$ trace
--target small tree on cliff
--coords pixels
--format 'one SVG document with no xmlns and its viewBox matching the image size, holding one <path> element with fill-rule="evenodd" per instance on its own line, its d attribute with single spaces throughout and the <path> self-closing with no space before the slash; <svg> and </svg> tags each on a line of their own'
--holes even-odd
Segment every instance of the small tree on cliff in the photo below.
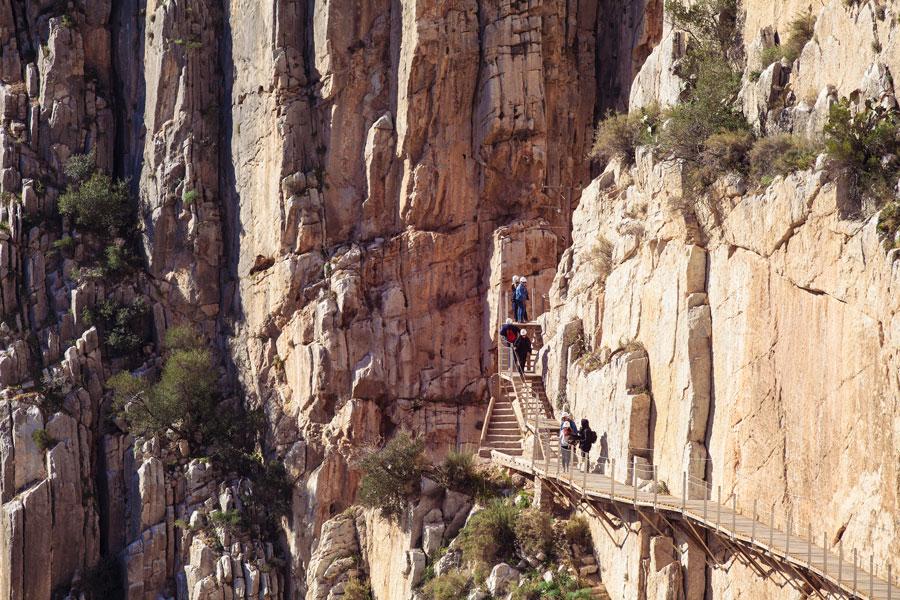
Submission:
<svg viewBox="0 0 900 600">
<path fill-rule="evenodd" d="M 125 418 L 132 433 L 143 436 L 161 435 L 173 430 L 179 438 L 207 444 L 214 441 L 223 422 L 218 407 L 221 397 L 218 374 L 208 349 L 203 347 L 201 338 L 191 328 L 180 327 L 169 330 L 166 339 L 167 354 L 160 378 L 157 383 L 124 371 L 111 378 L 107 384 L 114 390 L 114 409 Z"/>
<path fill-rule="evenodd" d="M 106 234 L 116 235 L 126 222 L 128 215 L 129 195 L 126 182 L 121 180 L 115 180 L 108 175 L 97 170 L 93 152 L 86 155 L 74 154 L 67 162 L 64 170 L 70 181 L 68 188 L 59 198 L 59 210 L 61 214 L 72 216 L 76 224 L 87 229 Z"/>
<path fill-rule="evenodd" d="M 389 518 L 398 518 L 406 508 L 410 499 L 414 498 L 419 492 L 421 479 L 430 466 L 424 452 L 424 441 L 410 438 L 406 433 L 401 433 L 389 441 L 385 447 L 379 451 L 367 453 L 359 464 L 363 474 L 358 493 L 360 503 L 366 506 L 380 509 L 383 515 Z"/>
</svg>

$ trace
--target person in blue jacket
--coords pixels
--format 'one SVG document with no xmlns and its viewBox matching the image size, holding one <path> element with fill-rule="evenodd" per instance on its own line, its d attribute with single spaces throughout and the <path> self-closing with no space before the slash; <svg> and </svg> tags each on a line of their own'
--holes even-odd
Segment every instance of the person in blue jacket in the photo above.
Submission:
<svg viewBox="0 0 900 600">
<path fill-rule="evenodd" d="M 517 303 L 517 310 L 516 321 L 522 323 L 527 322 L 528 318 L 526 307 L 529 296 L 528 290 L 526 284 L 527 282 L 526 277 L 522 276 L 519 281 L 514 297 Z"/>
</svg>

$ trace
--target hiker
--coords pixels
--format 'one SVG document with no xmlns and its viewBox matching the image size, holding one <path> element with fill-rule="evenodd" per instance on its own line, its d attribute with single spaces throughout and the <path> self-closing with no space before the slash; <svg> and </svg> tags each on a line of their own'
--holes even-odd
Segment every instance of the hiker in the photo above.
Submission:
<svg viewBox="0 0 900 600">
<path fill-rule="evenodd" d="M 518 310 L 519 304 L 516 298 L 516 292 L 519 280 L 519 276 L 513 274 L 510 294 L 512 314 L 512 319 L 518 319 Z"/>
<path fill-rule="evenodd" d="M 574 420 L 569 412 L 565 411 L 561 414 L 561 419 L 560 430 L 568 423 L 568 425 L 571 429 L 575 437 L 579 436 L 579 432 Z"/>
<path fill-rule="evenodd" d="M 527 322 L 528 318 L 526 307 L 529 296 L 526 284 L 527 282 L 525 275 L 519 278 L 518 285 L 515 290 L 514 297 L 518 305 L 517 307 L 518 311 L 516 316 L 516 320 L 522 323 Z"/>
<path fill-rule="evenodd" d="M 526 329 L 520 329 L 519 335 L 514 344 L 520 374 L 524 376 L 524 372 L 527 364 L 527 360 L 532 350 L 532 345 L 531 340 L 528 338 Z"/>
<path fill-rule="evenodd" d="M 560 431 L 559 438 L 560 448 L 561 466 L 563 471 L 567 471 L 569 468 L 571 457 L 571 447 L 575 442 L 575 435 L 572 430 L 571 423 L 568 421 L 563 421 Z"/>
<path fill-rule="evenodd" d="M 513 365 L 513 361 L 514 345 L 519 336 L 520 328 L 514 324 L 511 318 L 507 318 L 505 323 L 500 330 L 500 335 L 503 341 L 504 346 L 508 348 L 508 367 L 511 369 Z"/>
<path fill-rule="evenodd" d="M 581 453 L 582 467 L 585 471 L 589 471 L 589 453 L 593 444 L 597 441 L 597 435 L 595 431 L 590 428 L 588 419 L 582 419 L 579 436 L 578 446 Z"/>
</svg>

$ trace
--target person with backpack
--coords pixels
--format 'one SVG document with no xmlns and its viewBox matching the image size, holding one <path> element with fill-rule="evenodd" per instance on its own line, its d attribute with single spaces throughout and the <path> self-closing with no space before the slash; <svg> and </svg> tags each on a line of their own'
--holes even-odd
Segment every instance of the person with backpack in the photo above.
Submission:
<svg viewBox="0 0 900 600">
<path fill-rule="evenodd" d="M 589 469 L 589 453 L 593 444 L 597 442 L 597 433 L 590 428 L 589 421 L 586 419 L 582 419 L 581 423 L 578 446 L 579 447 L 582 464 L 582 468 L 587 472 Z"/>
<path fill-rule="evenodd" d="M 561 421 L 560 428 L 562 429 L 567 422 L 573 433 L 575 437 L 579 436 L 579 432 L 577 427 L 570 413 L 566 411 L 564 411 L 561 416 Z"/>
<path fill-rule="evenodd" d="M 526 277 L 523 276 L 519 278 L 518 285 L 515 290 L 514 297 L 518 305 L 518 311 L 516 317 L 517 322 L 524 323 L 528 321 L 528 316 L 526 308 L 529 295 L 526 284 L 527 282 Z"/>
<path fill-rule="evenodd" d="M 527 361 L 532 349 L 532 344 L 525 329 L 520 329 L 519 335 L 514 344 L 515 352 L 517 359 L 518 366 L 520 374 L 524 376 L 524 372 L 527 364 Z"/>
<path fill-rule="evenodd" d="M 511 287 L 510 292 L 511 305 L 512 313 L 512 319 L 518 319 L 518 310 L 519 304 L 516 298 L 516 293 L 518 285 L 519 280 L 519 276 L 513 274 Z"/>
<path fill-rule="evenodd" d="M 513 359 L 515 342 L 518 339 L 521 328 L 513 323 L 511 318 L 507 318 L 505 323 L 500 330 L 500 336 L 505 347 L 508 348 L 508 367 L 511 369 L 513 365 Z"/>
<path fill-rule="evenodd" d="M 559 439 L 560 447 L 560 453 L 561 467 L 563 471 L 567 471 L 570 467 L 571 455 L 571 448 L 575 443 L 576 435 L 573 433 L 570 422 L 564 421 L 560 429 Z"/>
</svg>

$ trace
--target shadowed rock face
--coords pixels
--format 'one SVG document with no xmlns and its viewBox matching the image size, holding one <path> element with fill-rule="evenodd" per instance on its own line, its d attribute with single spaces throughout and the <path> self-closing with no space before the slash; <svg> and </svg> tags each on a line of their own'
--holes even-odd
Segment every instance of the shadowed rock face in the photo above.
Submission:
<svg viewBox="0 0 900 600">
<path fill-rule="evenodd" d="M 72 5 L 14 0 L 0 8 L 1 216 L 11 226 L 0 231 L 0 298 L 4 320 L 0 373 L 4 402 L 0 597 L 46 598 L 109 558 L 119 561 L 128 598 L 303 595 L 312 549 L 322 523 L 350 505 L 358 475 L 347 462 L 358 449 L 404 427 L 425 435 L 431 452 L 477 440 L 492 359 L 489 324 L 511 274 L 530 275 L 539 311 L 569 234 L 571 213 L 580 189 L 591 178 L 586 157 L 595 115 L 627 97 L 628 74 L 639 67 L 660 26 L 659 8 L 628 7 L 629 19 L 615 26 L 616 3 L 548 1 L 275 1 L 104 0 Z M 294 485 L 293 511 L 279 539 L 237 539 L 216 548 L 174 521 L 195 522 L 203 506 L 227 508 L 246 491 L 239 480 L 220 481 L 200 462 L 187 460 L 190 449 L 130 438 L 106 421 L 102 382 L 129 364 L 109 353 L 87 316 L 110 297 L 123 306 L 144 298 L 149 332 L 141 372 L 158 368 L 159 341 L 168 327 L 190 321 L 213 341 L 232 389 L 266 414 L 269 455 L 284 462 Z M 123 280 L 85 276 L 74 268 L 97 242 L 54 216 L 57 199 L 68 183 L 61 169 L 70 155 L 94 152 L 98 167 L 130 181 L 145 267 Z M 37 384 L 43 369 L 60 379 L 61 408 L 47 400 L 48 388 Z M 598 92 L 598 78 L 615 70 L 624 88 Z M 55 444 L 44 451 L 31 434 L 44 429 Z M 287 559 L 287 568 L 270 570 L 274 554 Z M 53 244 L 75 233 L 71 250 Z M 619 67 L 619 55 L 633 56 L 627 67 Z"/>
</svg>

